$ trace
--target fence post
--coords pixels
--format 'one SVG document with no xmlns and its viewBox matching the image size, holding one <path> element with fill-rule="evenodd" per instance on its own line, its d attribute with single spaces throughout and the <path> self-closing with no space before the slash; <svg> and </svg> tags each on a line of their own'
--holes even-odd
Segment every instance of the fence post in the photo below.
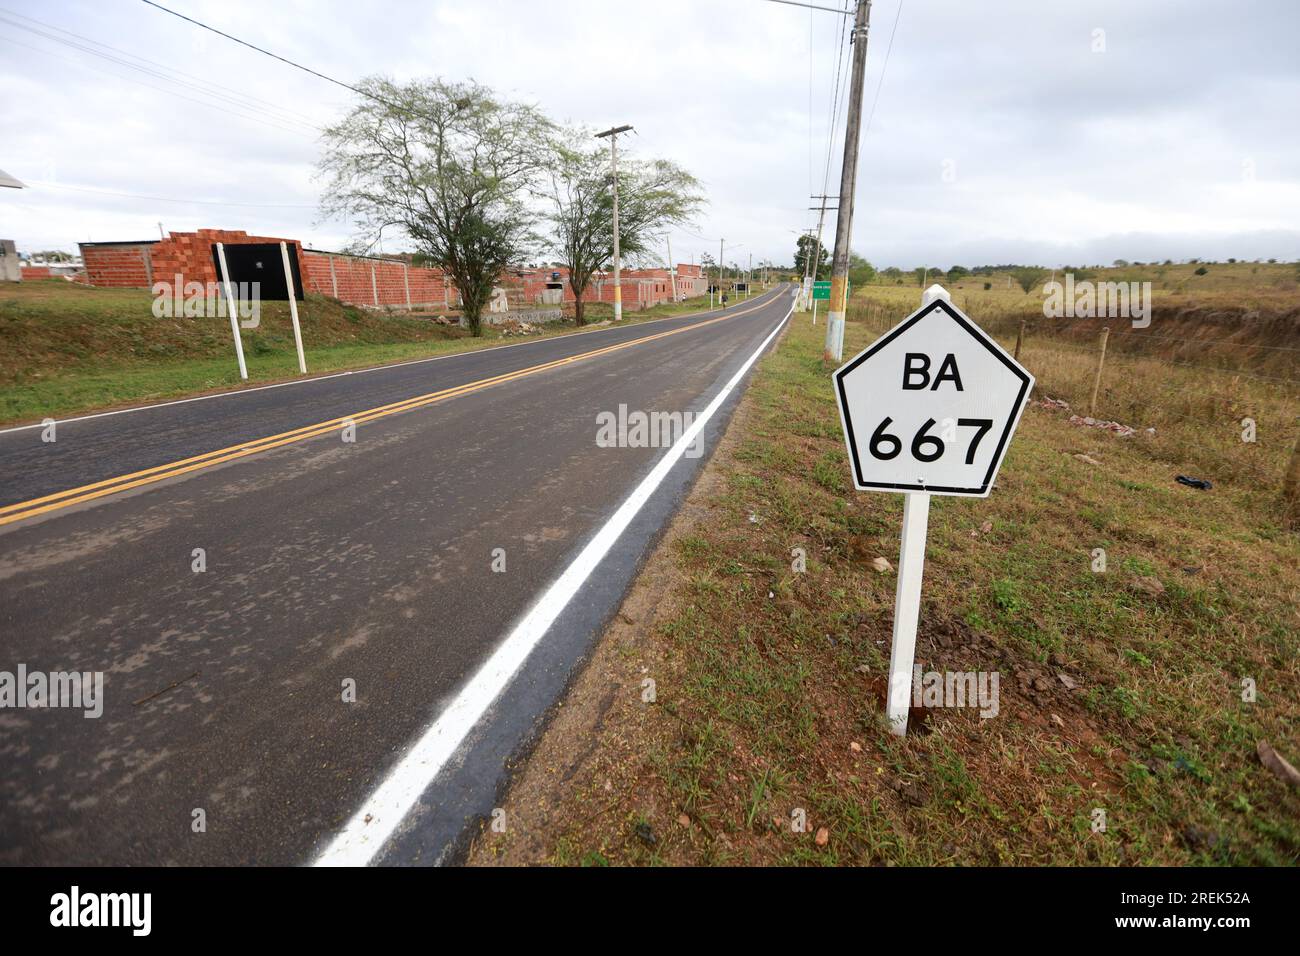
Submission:
<svg viewBox="0 0 1300 956">
<path fill-rule="evenodd" d="M 370 274 L 372 285 L 372 295 L 374 304 L 377 308 L 380 304 L 377 288 L 377 284 L 374 264 L 372 262 L 370 268 Z"/>
<path fill-rule="evenodd" d="M 332 296 L 338 300 L 338 285 L 335 267 L 335 258 L 331 253 L 328 258 L 330 269 Z"/>
<path fill-rule="evenodd" d="M 1018 329 L 1013 358 L 1018 361 L 1020 356 L 1026 323 L 1025 319 L 1021 318 Z"/>
<path fill-rule="evenodd" d="M 1283 485 L 1283 496 L 1289 511 L 1288 517 L 1292 522 L 1300 523 L 1300 438 L 1298 438 L 1288 466 Z"/>
<path fill-rule="evenodd" d="M 412 308 L 409 279 L 409 265 L 403 262 L 403 273 L 405 288 L 406 307 L 409 313 Z"/>
<path fill-rule="evenodd" d="M 1100 338 L 1100 349 L 1088 413 L 1089 417 L 1095 417 L 1096 405 L 1100 387 L 1109 331 L 1108 327 L 1101 329 Z"/>
</svg>

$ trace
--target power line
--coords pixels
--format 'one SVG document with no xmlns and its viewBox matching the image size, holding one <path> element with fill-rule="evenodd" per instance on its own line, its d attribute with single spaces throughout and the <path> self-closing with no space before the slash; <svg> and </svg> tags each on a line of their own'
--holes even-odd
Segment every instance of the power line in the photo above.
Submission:
<svg viewBox="0 0 1300 956">
<path fill-rule="evenodd" d="M 888 64 L 904 0 L 899 0 L 897 9 L 880 75 L 867 121 L 863 132 L 869 131 L 880 94 Z"/>
<path fill-rule="evenodd" d="M 204 79 L 63 28 L 8 10 L 0 9 L 0 21 L 49 39 L 158 78 L 177 83 L 237 105 L 245 105 L 275 118 L 305 125 L 316 131 L 321 130 L 310 117 L 283 108 L 274 103 Z M 158 69 L 148 69 L 48 33 L 43 30 L 52 30 Z M 176 79 L 168 73 L 196 81 L 192 83 Z M 28 23 L 18 23 L 5 18 L 16 17 Z M 226 93 L 217 93 L 212 90 L 222 90 Z M 234 99 L 224 94 L 232 94 Z M 260 108 L 255 103 L 264 104 Z"/>
<path fill-rule="evenodd" d="M 148 5 L 267 56 L 331 83 L 378 102 L 400 112 L 407 113 L 415 112 L 385 98 L 325 74 L 222 31 L 164 6 L 151 0 L 141 0 Z"/>
<path fill-rule="evenodd" d="M 285 132 L 306 134 L 306 130 L 288 127 L 251 115 L 222 107 L 206 100 L 199 99 L 137 79 L 125 76 L 84 61 L 62 56 L 35 46 L 30 45 L 6 36 L 0 36 L 0 40 L 39 53 L 44 56 L 96 70 L 119 79 L 138 84 L 147 88 L 216 110 L 248 121 L 255 122 Z"/>
</svg>

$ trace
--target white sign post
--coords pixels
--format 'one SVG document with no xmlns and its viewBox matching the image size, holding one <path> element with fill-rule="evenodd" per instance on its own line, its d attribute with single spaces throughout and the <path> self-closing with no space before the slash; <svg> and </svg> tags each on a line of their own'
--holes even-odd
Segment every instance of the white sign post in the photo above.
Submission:
<svg viewBox="0 0 1300 956">
<path fill-rule="evenodd" d="M 281 240 L 280 244 L 289 302 L 300 373 L 305 374 L 307 370 L 306 366 L 296 302 L 296 294 L 286 242 Z M 409 287 L 408 289 L 408 308 L 409 306 Z"/>
<path fill-rule="evenodd" d="M 222 275 L 221 276 L 226 296 L 228 310 L 241 378 L 246 380 L 248 377 L 242 344 L 237 307 L 229 277 L 223 243 L 217 243 L 216 247 Z"/>
<path fill-rule="evenodd" d="M 944 288 L 934 284 L 924 292 L 921 308 L 835 372 L 835 389 L 856 489 L 905 493 L 905 499 L 888 688 L 887 714 L 894 734 L 906 734 L 931 495 L 987 497 L 1033 386 L 1033 376 L 955 306 Z"/>
</svg>

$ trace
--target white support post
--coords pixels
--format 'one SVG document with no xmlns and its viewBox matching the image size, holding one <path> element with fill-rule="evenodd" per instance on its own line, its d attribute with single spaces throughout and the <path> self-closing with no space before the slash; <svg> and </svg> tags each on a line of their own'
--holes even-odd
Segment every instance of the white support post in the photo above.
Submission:
<svg viewBox="0 0 1300 956">
<path fill-rule="evenodd" d="M 909 708 L 913 692 L 913 672 L 931 494 L 924 492 L 908 492 L 905 497 L 888 682 L 887 715 L 892 733 L 901 736 L 906 735 Z M 951 302 L 948 292 L 941 286 L 933 285 L 922 294 L 922 306 L 941 298 Z"/>
<path fill-rule="evenodd" d="M 372 295 L 374 304 L 377 308 L 380 304 L 378 294 L 375 267 L 372 262 L 370 269 L 372 284 Z"/>
<path fill-rule="evenodd" d="M 892 733 L 902 736 L 906 734 L 909 708 L 912 695 L 913 669 L 931 495 L 922 491 L 905 494 L 905 500 L 897 583 L 889 673 L 887 714 Z"/>
<path fill-rule="evenodd" d="M 406 307 L 409 313 L 412 309 L 412 304 L 409 280 L 409 265 L 403 262 L 403 272 L 405 291 Z"/>
<path fill-rule="evenodd" d="M 223 243 L 217 243 L 218 259 L 222 274 L 221 278 L 226 295 L 227 305 L 241 378 L 246 380 L 248 376 L 243 349 L 237 308 L 230 281 Z"/>
<path fill-rule="evenodd" d="M 288 251 L 286 242 L 281 241 L 280 245 L 287 288 L 293 329 L 300 373 L 306 374 L 307 370 L 306 366 L 298 313 L 296 303 L 296 291 L 293 279 Z"/>
</svg>

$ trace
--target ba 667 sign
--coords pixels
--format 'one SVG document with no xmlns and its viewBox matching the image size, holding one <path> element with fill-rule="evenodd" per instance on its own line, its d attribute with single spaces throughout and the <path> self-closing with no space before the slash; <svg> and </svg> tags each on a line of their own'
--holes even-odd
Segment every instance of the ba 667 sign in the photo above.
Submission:
<svg viewBox="0 0 1300 956">
<path fill-rule="evenodd" d="M 836 394 L 845 431 L 855 486 L 859 489 L 987 497 L 1033 384 L 1033 377 L 953 304 L 937 297 L 835 372 Z"/>
</svg>

